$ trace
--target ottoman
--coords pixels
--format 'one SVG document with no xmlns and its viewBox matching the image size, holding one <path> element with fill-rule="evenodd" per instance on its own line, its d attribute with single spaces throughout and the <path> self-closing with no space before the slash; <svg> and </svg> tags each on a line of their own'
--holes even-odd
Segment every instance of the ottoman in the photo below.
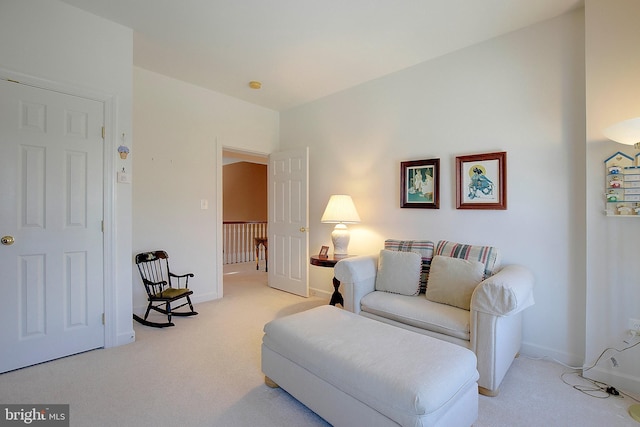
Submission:
<svg viewBox="0 0 640 427">
<path fill-rule="evenodd" d="M 265 325 L 262 347 L 262 368 L 267 385 L 275 387 L 279 386 L 334 426 L 471 426 L 478 416 L 478 398 L 476 360 L 474 352 L 460 346 L 372 320 L 332 306 L 322 306 L 310 310 L 273 320 Z"/>
</svg>

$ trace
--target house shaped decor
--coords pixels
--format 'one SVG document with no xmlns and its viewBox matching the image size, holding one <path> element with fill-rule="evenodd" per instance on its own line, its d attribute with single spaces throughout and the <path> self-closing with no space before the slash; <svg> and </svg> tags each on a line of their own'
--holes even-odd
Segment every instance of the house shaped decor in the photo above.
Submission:
<svg viewBox="0 0 640 427">
<path fill-rule="evenodd" d="M 607 216 L 637 216 L 640 209 L 640 166 L 637 165 L 638 156 L 632 157 L 621 152 L 616 152 L 604 161 L 605 167 L 605 211 Z"/>
</svg>

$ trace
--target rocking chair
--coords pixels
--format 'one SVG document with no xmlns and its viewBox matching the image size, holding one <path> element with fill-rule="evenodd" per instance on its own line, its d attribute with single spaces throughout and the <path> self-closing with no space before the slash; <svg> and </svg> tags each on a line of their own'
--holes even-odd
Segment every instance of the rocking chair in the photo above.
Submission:
<svg viewBox="0 0 640 427">
<path fill-rule="evenodd" d="M 188 287 L 188 278 L 195 275 L 191 273 L 180 275 L 173 274 L 169 269 L 168 256 L 164 250 L 137 254 L 135 260 L 144 286 L 147 294 L 149 303 L 143 318 L 133 314 L 134 319 L 144 325 L 159 328 L 173 326 L 172 315 L 179 316 L 190 316 L 199 314 L 193 308 L 190 297 L 193 292 Z M 168 321 L 164 323 L 153 322 L 146 319 L 152 309 L 168 316 Z M 178 312 L 172 311 L 188 304 L 190 312 Z M 175 307 L 170 306 L 173 302 L 185 298 L 187 301 Z"/>
</svg>

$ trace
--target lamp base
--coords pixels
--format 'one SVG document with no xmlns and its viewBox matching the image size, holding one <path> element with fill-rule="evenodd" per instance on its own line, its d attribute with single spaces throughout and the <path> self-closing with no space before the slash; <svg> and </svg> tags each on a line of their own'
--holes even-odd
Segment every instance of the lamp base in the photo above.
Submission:
<svg viewBox="0 0 640 427">
<path fill-rule="evenodd" d="M 337 223 L 331 235 L 333 245 L 334 249 L 334 256 L 344 256 L 348 254 L 348 246 L 350 239 L 350 233 L 346 225 L 341 223 Z"/>
<path fill-rule="evenodd" d="M 628 411 L 630 415 L 635 421 L 640 422 L 640 404 L 634 404 L 629 407 Z"/>
</svg>

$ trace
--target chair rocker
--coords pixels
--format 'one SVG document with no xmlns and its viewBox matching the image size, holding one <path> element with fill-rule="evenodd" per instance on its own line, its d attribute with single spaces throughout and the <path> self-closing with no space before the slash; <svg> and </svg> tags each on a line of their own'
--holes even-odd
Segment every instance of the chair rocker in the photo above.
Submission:
<svg viewBox="0 0 640 427">
<path fill-rule="evenodd" d="M 165 251 L 155 251 L 136 254 L 135 261 L 148 297 L 149 303 L 144 318 L 133 314 L 134 319 L 144 325 L 159 328 L 173 326 L 172 316 L 190 316 L 199 314 L 193 308 L 190 297 L 194 293 L 188 287 L 188 277 L 194 277 L 193 273 L 178 275 L 172 273 L 169 268 L 168 255 Z M 166 315 L 168 319 L 166 323 L 153 322 L 146 319 L 152 309 Z M 173 310 L 189 305 L 190 311 L 177 312 Z M 182 299 L 187 299 L 183 303 L 172 308 L 172 303 Z"/>
</svg>

